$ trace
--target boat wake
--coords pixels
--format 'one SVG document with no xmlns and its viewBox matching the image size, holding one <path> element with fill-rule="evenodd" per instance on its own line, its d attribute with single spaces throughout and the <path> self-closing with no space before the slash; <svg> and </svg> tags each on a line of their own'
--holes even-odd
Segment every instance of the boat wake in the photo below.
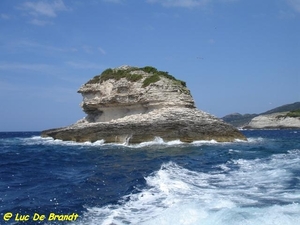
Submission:
<svg viewBox="0 0 300 225">
<path fill-rule="evenodd" d="M 207 173 L 192 171 L 182 167 L 173 162 L 164 163 L 159 170 L 146 177 L 147 187 L 134 194 L 124 196 L 117 205 L 109 205 L 102 207 L 88 207 L 81 224 L 199 224 L 203 225 L 210 224 L 220 225 L 251 224 L 260 224 L 264 225 L 273 224 L 300 224 L 300 218 L 300 176 L 295 171 L 300 171 L 300 150 L 292 150 L 285 154 L 278 154 L 266 159 L 244 160 L 245 159 L 231 160 L 224 164 L 218 166 L 220 170 Z"/>
</svg>

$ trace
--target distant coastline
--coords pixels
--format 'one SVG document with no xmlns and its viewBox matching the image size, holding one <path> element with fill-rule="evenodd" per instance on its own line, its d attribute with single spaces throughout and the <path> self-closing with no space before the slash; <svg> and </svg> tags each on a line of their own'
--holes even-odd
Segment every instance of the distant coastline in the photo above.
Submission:
<svg viewBox="0 0 300 225">
<path fill-rule="evenodd" d="M 259 114 L 243 114 L 235 113 L 227 115 L 222 118 L 225 122 L 229 123 L 234 126 L 241 129 L 300 129 L 300 102 L 295 102 L 295 103 L 283 105 Z"/>
</svg>

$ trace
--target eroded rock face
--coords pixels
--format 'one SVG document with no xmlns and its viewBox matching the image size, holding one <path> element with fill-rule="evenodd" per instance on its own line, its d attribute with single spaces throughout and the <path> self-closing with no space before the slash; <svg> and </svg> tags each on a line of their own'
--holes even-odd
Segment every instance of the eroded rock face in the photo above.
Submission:
<svg viewBox="0 0 300 225">
<path fill-rule="evenodd" d="M 184 142 L 189 142 L 201 140 L 233 141 L 237 139 L 245 140 L 245 137 L 237 129 L 213 116 L 206 113 L 195 108 L 194 101 L 184 82 L 178 80 L 164 72 L 158 71 L 154 68 L 150 67 L 139 68 L 124 66 L 112 70 L 110 69 L 103 72 L 101 76 L 97 76 L 92 79 L 81 87 L 78 92 L 82 94 L 83 100 L 81 105 L 87 116 L 83 119 L 68 127 L 49 130 L 42 132 L 42 136 L 49 136 L 57 139 L 79 141 L 77 142 L 104 140 L 107 142 L 130 143 L 138 143 L 152 140 L 156 137 L 161 137 L 166 141 L 179 139 Z"/>
<path fill-rule="evenodd" d="M 253 118 L 250 122 L 245 128 L 250 129 L 275 129 L 294 128 L 300 128 L 300 118 L 298 117 L 289 117 L 285 115 L 289 112 L 283 112 L 279 113 L 274 113 L 265 115 L 261 115 Z"/>
<path fill-rule="evenodd" d="M 123 118 L 121 117 L 137 114 L 145 114 L 157 109 L 167 107 L 174 107 L 195 108 L 193 100 L 188 89 L 182 85 L 180 81 L 168 79 L 167 77 L 161 76 L 158 81 L 147 86 L 144 86 L 144 80 L 154 75 L 140 70 L 134 70 L 128 74 L 140 75 L 143 77 L 138 80 L 133 82 L 125 78 L 125 77 L 118 80 L 114 79 L 110 79 L 103 81 L 100 83 L 86 83 L 77 91 L 83 95 L 83 101 L 81 105 L 83 109 L 88 115 L 86 118 L 88 122 L 108 122 L 114 119 Z M 135 67 L 124 66 L 114 69 L 119 71 L 122 70 L 129 70 Z"/>
</svg>

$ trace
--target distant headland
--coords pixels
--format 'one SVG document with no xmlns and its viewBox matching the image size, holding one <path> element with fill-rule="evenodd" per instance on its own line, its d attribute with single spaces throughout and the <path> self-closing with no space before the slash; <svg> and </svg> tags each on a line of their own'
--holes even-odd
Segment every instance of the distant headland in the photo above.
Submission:
<svg viewBox="0 0 300 225">
<path fill-rule="evenodd" d="M 300 102 L 295 102 L 295 103 L 283 105 L 259 114 L 244 114 L 244 115 L 237 113 L 231 114 L 226 116 L 222 118 L 224 121 L 229 123 L 236 127 L 246 129 L 300 129 Z"/>
<path fill-rule="evenodd" d="M 96 76 L 80 87 L 78 91 L 84 97 L 81 106 L 83 111 L 88 115 L 71 126 L 61 128 L 46 130 L 42 132 L 42 137 L 53 137 L 54 139 L 69 140 L 79 142 L 103 140 L 106 142 L 125 143 L 139 143 L 147 141 L 152 141 L 156 137 L 161 137 L 164 141 L 179 140 L 183 142 L 191 142 L 199 140 L 214 140 L 222 142 L 233 141 L 237 139 L 246 140 L 245 136 L 234 127 L 215 117 L 203 111 L 196 109 L 194 101 L 189 90 L 186 86 L 185 82 L 177 79 L 166 72 L 160 71 L 153 67 L 147 66 L 142 68 L 127 66 L 104 70 L 101 75 Z"/>
</svg>

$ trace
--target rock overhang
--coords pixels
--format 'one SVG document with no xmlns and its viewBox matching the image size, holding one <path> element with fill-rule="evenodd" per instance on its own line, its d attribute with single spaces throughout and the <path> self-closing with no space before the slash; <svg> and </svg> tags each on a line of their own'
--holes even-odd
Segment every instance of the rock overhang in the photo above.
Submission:
<svg viewBox="0 0 300 225">
<path fill-rule="evenodd" d="M 83 98 L 81 105 L 90 122 L 102 122 L 109 121 L 108 118 L 113 119 L 117 119 L 117 116 L 108 116 L 108 113 L 121 116 L 120 117 L 133 114 L 134 112 L 141 113 L 146 113 L 154 109 L 165 107 L 182 107 L 195 108 L 194 101 L 187 87 L 185 82 L 177 79 L 166 72 L 160 71 L 153 67 L 147 66 L 142 68 L 126 66 L 122 66 L 114 69 L 108 69 L 96 76 L 79 88 L 78 92 L 82 94 Z M 96 113 L 103 115 L 101 116 L 94 117 Z M 119 113 L 113 112 L 115 110 L 119 111 Z M 124 114 L 126 110 L 129 112 Z"/>
<path fill-rule="evenodd" d="M 160 71 L 153 67 L 147 66 L 142 68 L 127 66 L 122 66 L 114 69 L 108 69 L 104 71 L 100 75 L 96 76 L 80 87 L 78 91 L 84 97 L 81 106 L 87 115 L 85 118 L 66 128 L 53 129 L 42 132 L 42 136 L 49 136 L 57 139 L 79 141 L 91 141 L 104 140 L 107 142 L 127 142 L 137 143 L 145 141 L 150 141 L 159 136 L 165 140 L 180 140 L 184 142 L 189 142 L 201 140 L 233 141 L 236 139 L 246 140 L 245 136 L 232 126 L 209 114 L 197 109 L 191 94 L 184 81 L 179 80 L 166 72 Z"/>
</svg>

